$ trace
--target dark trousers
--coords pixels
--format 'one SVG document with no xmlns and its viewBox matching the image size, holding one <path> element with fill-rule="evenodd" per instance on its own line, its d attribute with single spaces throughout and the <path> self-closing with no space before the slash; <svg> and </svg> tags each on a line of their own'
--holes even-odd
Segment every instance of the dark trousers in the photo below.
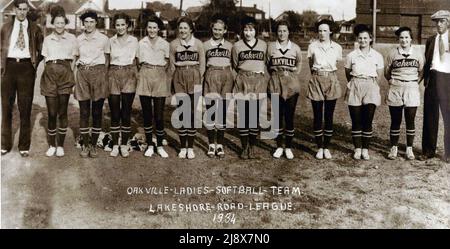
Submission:
<svg viewBox="0 0 450 249">
<path fill-rule="evenodd" d="M 18 147 L 20 151 L 29 150 L 31 142 L 31 113 L 34 94 L 35 74 L 35 69 L 30 61 L 24 61 L 18 62 L 11 60 L 7 60 L 6 70 L 1 83 L 2 122 L 1 141 L 1 148 L 4 150 L 11 150 L 13 145 L 12 122 L 12 112 L 17 93 L 17 101 L 20 118 L 20 131 Z"/>
<path fill-rule="evenodd" d="M 444 140 L 445 158 L 450 158 L 450 74 L 442 73 L 432 70 L 430 74 L 430 79 L 424 93 L 424 111 L 423 126 L 422 149 L 422 153 L 427 156 L 431 157 L 435 156 L 436 151 L 439 122 L 439 107 L 443 116 L 444 126 Z"/>
</svg>

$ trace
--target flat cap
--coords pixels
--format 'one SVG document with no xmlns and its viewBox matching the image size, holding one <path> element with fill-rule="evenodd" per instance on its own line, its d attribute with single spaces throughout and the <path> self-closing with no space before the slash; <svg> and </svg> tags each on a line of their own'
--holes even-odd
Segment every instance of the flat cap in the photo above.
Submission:
<svg viewBox="0 0 450 249">
<path fill-rule="evenodd" d="M 431 19 L 433 20 L 444 19 L 448 19 L 446 20 L 450 21 L 450 12 L 446 10 L 440 10 L 438 11 L 431 16 Z"/>
</svg>

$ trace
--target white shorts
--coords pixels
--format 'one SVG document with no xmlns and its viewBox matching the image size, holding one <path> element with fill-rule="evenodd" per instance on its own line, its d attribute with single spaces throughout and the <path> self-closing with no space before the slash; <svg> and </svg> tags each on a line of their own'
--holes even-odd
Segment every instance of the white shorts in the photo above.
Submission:
<svg viewBox="0 0 450 249">
<path fill-rule="evenodd" d="M 386 103 L 387 105 L 392 106 L 416 107 L 420 106 L 420 93 L 419 86 L 418 82 L 403 82 L 393 79 L 389 81 L 390 86 L 387 94 Z"/>
<path fill-rule="evenodd" d="M 370 104 L 374 104 L 378 107 L 381 103 L 380 89 L 377 82 L 375 78 L 357 78 L 353 77 L 351 81 L 347 85 L 346 99 L 349 106 L 358 106 Z"/>
</svg>

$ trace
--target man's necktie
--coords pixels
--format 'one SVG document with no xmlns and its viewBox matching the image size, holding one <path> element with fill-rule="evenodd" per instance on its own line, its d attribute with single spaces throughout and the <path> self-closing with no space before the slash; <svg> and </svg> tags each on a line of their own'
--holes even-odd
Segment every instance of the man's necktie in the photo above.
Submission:
<svg viewBox="0 0 450 249">
<path fill-rule="evenodd" d="M 444 60 L 445 48 L 443 39 L 442 35 L 440 35 L 439 44 L 439 48 L 440 60 L 442 61 Z"/>
<path fill-rule="evenodd" d="M 16 47 L 20 49 L 20 50 L 24 50 L 25 48 L 25 38 L 24 36 L 23 25 L 21 21 L 20 26 L 18 37 L 16 43 Z"/>
</svg>

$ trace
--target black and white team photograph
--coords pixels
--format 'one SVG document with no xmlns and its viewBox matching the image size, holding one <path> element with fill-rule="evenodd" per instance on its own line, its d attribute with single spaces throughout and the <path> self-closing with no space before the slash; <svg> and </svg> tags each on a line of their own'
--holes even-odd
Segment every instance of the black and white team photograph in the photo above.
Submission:
<svg viewBox="0 0 450 249">
<path fill-rule="evenodd" d="M 128 228 L 159 229 L 365 229 L 450 229 L 450 4 L 449 0 L 258 0 L 0 0 L 1 52 L 1 228 L 14 229 Z M 253 243 L 264 243 L 266 238 L 255 236 Z M 188 237 L 181 237 L 178 244 L 190 243 Z"/>
</svg>

